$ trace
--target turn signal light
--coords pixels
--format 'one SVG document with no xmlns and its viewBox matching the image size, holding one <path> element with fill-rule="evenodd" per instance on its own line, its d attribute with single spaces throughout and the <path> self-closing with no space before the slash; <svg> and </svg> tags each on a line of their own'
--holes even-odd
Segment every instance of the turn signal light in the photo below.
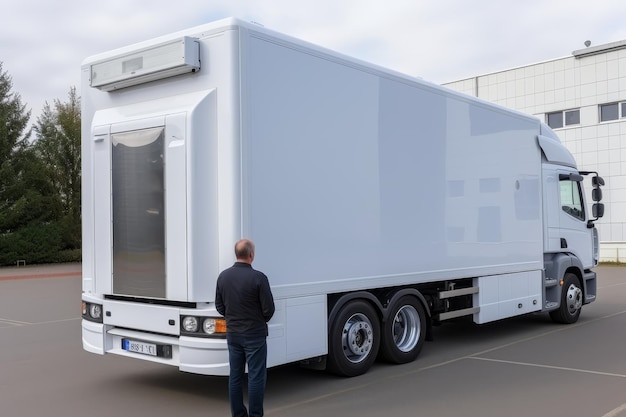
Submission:
<svg viewBox="0 0 626 417">
<path fill-rule="evenodd" d="M 203 327 L 204 332 L 208 334 L 222 334 L 226 333 L 226 323 L 224 319 L 209 318 L 204 320 Z"/>
</svg>

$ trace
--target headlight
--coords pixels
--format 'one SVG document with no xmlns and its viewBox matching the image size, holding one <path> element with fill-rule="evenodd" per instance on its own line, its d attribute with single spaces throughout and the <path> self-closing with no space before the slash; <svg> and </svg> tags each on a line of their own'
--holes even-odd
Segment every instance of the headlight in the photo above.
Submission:
<svg viewBox="0 0 626 417">
<path fill-rule="evenodd" d="M 102 318 L 102 306 L 97 304 L 90 304 L 89 307 L 89 316 L 94 319 L 98 320 Z"/>
<path fill-rule="evenodd" d="M 203 337 L 215 337 L 224 338 L 226 335 L 226 322 L 224 318 L 217 318 L 197 316 L 184 316 L 180 315 L 180 330 L 182 336 Z"/>
<path fill-rule="evenodd" d="M 103 323 L 103 317 L 102 312 L 103 314 L 102 305 L 98 304 L 91 303 L 84 301 L 82 301 L 82 318 L 86 320 L 99 323 Z"/>
<path fill-rule="evenodd" d="M 226 323 L 225 319 L 208 318 L 204 320 L 203 325 L 203 329 L 205 333 L 210 334 L 226 334 Z"/>
<path fill-rule="evenodd" d="M 188 316 L 183 318 L 182 325 L 183 329 L 188 332 L 196 332 L 198 329 L 198 321 L 196 317 L 190 316 Z"/>
<path fill-rule="evenodd" d="M 216 325 L 215 323 L 215 319 L 205 319 L 203 323 L 203 329 L 205 333 L 210 334 L 214 334 Z"/>
</svg>

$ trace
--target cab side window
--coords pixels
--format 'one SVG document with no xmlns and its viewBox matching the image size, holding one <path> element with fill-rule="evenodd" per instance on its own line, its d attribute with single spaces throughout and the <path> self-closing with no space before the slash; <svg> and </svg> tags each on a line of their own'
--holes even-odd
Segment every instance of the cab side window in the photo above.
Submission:
<svg viewBox="0 0 626 417">
<path fill-rule="evenodd" d="M 582 191 L 578 182 L 567 180 L 560 180 L 560 195 L 562 210 L 574 217 L 581 220 L 585 220 L 584 208 L 582 204 Z"/>
</svg>

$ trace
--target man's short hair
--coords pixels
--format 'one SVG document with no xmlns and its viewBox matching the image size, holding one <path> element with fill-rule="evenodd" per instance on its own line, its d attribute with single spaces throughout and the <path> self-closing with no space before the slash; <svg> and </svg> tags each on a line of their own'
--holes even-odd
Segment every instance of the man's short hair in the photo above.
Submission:
<svg viewBox="0 0 626 417">
<path fill-rule="evenodd" d="M 255 245 L 251 240 L 247 239 L 241 239 L 236 243 L 235 248 L 235 254 L 238 259 L 247 259 L 254 253 L 255 249 Z"/>
</svg>

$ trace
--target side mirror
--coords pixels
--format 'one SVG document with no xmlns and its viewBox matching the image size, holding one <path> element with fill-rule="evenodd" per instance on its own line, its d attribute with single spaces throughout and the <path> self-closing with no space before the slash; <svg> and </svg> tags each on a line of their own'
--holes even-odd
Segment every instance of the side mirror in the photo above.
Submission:
<svg viewBox="0 0 626 417">
<path fill-rule="evenodd" d="M 598 202 L 602 200 L 602 190 L 599 188 L 594 188 L 592 191 L 592 200 Z"/>
<path fill-rule="evenodd" d="M 578 174 L 572 173 L 568 174 L 559 174 L 559 180 L 568 180 L 572 181 L 579 182 L 583 181 L 583 176 Z"/>
<path fill-rule="evenodd" d="M 600 177 L 596 175 L 597 176 L 592 177 L 592 185 L 595 187 L 604 186 L 605 184 L 605 182 L 602 177 Z"/>
<path fill-rule="evenodd" d="M 604 213 L 604 208 L 605 208 L 604 204 L 600 203 L 595 203 L 597 204 L 593 204 L 592 209 L 592 215 L 597 218 L 599 218 L 603 217 Z"/>
</svg>

